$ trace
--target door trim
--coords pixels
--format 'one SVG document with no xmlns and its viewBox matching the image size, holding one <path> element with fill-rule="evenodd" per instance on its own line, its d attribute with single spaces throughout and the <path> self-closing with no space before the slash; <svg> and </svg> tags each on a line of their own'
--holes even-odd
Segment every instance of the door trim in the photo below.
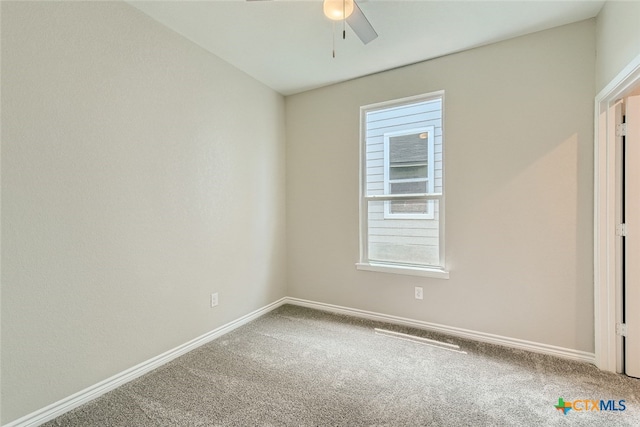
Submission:
<svg viewBox="0 0 640 427">
<path fill-rule="evenodd" d="M 621 354 L 622 349 L 616 334 L 616 323 L 621 315 L 618 305 L 618 293 L 621 288 L 618 278 L 619 255 L 617 250 L 618 238 L 615 233 L 617 205 L 616 190 L 616 175 L 617 171 L 614 121 L 609 117 L 610 107 L 640 84 L 640 54 L 634 59 L 595 97 L 594 142 L 594 311 L 595 357 L 596 366 L 603 370 L 614 372 L 619 370 L 617 361 Z"/>
</svg>

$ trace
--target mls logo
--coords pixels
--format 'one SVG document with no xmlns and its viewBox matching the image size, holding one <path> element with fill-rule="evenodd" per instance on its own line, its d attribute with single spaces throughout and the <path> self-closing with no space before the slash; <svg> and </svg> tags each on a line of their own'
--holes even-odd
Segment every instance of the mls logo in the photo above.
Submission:
<svg viewBox="0 0 640 427">
<path fill-rule="evenodd" d="M 568 414 L 571 409 L 577 412 L 589 412 L 612 411 L 625 411 L 626 409 L 625 400 L 595 400 L 587 399 L 570 401 L 566 401 L 561 397 L 560 397 L 557 404 L 553 406 L 558 410 L 562 411 L 564 415 Z"/>
</svg>

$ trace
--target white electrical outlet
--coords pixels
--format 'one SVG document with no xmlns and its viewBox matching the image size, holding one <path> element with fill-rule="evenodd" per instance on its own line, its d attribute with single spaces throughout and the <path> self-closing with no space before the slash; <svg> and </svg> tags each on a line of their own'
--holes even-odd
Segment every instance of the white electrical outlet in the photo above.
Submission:
<svg viewBox="0 0 640 427">
<path fill-rule="evenodd" d="M 415 299 L 423 300 L 423 288 L 421 287 L 415 287 Z"/>
<path fill-rule="evenodd" d="M 211 296 L 211 307 L 214 307 L 218 305 L 218 293 L 212 293 Z"/>
</svg>

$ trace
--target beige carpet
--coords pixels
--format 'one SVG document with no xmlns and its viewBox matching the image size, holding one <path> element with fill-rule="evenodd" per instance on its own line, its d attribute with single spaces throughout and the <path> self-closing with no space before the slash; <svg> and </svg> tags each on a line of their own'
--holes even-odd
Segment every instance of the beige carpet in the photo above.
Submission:
<svg viewBox="0 0 640 427">
<path fill-rule="evenodd" d="M 368 321 L 291 306 L 284 306 L 107 394 L 50 422 L 46 426 L 413 426 L 640 426 L 640 380 L 600 371 L 591 365 Z M 374 328 L 382 328 L 458 344 L 466 354 L 375 334 Z M 578 400 L 603 401 L 615 400 L 617 409 L 624 399 L 625 411 L 578 411 L 572 408 L 565 413 L 555 408 L 560 397 L 567 403 Z M 578 410 L 586 404 L 576 403 Z"/>
</svg>

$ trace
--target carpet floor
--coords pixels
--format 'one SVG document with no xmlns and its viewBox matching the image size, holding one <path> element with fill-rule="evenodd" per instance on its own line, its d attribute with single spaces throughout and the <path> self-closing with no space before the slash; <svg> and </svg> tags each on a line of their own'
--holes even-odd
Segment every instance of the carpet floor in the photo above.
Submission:
<svg viewBox="0 0 640 427">
<path fill-rule="evenodd" d="M 155 370 L 49 422 L 45 426 L 446 426 L 640 426 L 640 380 L 601 371 L 591 365 L 523 351 L 293 306 L 285 305 Z M 460 352 L 377 334 L 375 327 L 460 345 Z M 576 410 L 593 404 L 579 403 L 565 414 L 556 408 L 560 397 L 567 403 L 579 400 L 600 401 L 615 401 L 615 409 L 621 409 L 619 401 L 624 400 L 625 410 Z"/>
</svg>

